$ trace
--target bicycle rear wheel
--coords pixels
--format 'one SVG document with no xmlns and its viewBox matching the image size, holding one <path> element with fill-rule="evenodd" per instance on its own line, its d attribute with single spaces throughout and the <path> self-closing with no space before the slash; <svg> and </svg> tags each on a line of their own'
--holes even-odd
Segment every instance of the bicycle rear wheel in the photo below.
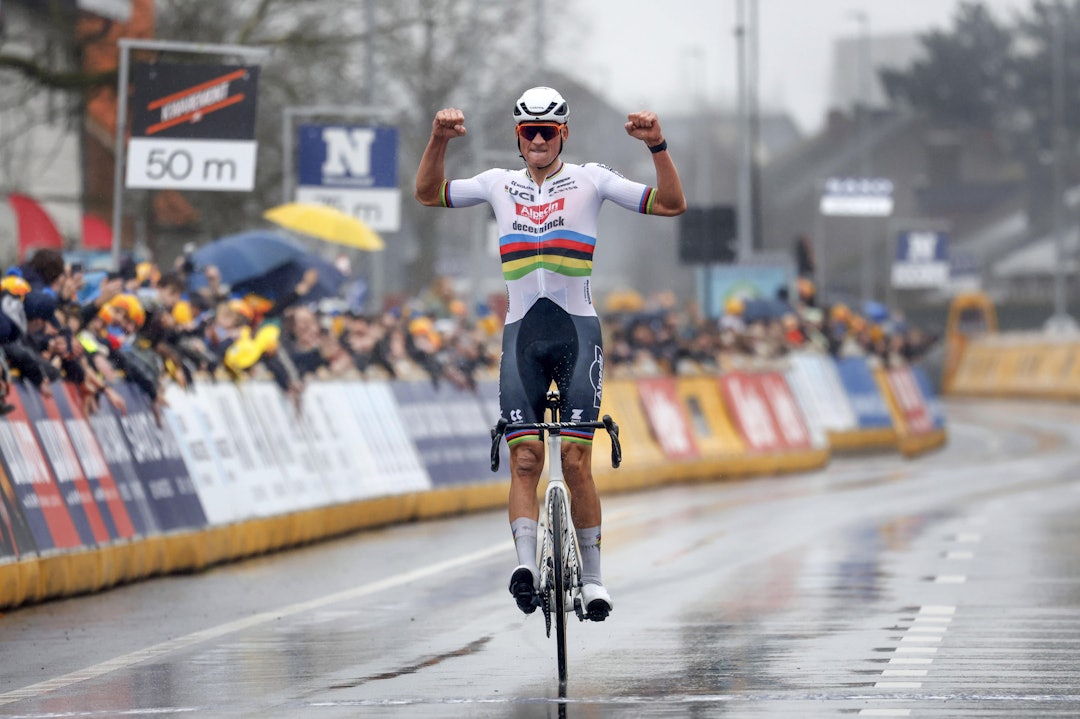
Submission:
<svg viewBox="0 0 1080 719">
<path fill-rule="evenodd" d="M 554 565 L 553 569 L 554 579 L 554 605 L 553 610 L 555 615 L 558 673 L 560 689 L 565 689 L 567 678 L 566 633 L 566 599 L 567 595 L 566 550 L 563 533 L 566 525 L 566 509 L 563 493 L 555 491 L 551 493 L 550 520 Z"/>
</svg>

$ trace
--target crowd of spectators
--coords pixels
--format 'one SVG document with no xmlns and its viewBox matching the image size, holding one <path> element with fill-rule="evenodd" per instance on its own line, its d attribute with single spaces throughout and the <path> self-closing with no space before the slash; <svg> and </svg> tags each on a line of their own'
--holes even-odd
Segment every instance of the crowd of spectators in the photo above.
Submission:
<svg viewBox="0 0 1080 719">
<path fill-rule="evenodd" d="M 835 357 L 863 356 L 876 366 L 898 366 L 918 360 L 936 343 L 938 337 L 909 323 L 902 314 L 872 301 L 860 311 L 841 302 L 820 307 L 812 280 L 800 278 L 793 300 L 782 290 L 773 298 L 728 297 L 718 320 L 706 318 L 695 305 L 679 307 L 673 295 L 666 292 L 627 309 L 617 307 L 604 318 L 607 368 L 615 377 L 658 373 L 683 374 L 726 371 L 756 366 L 779 360 L 791 352 L 817 352 Z"/>
<path fill-rule="evenodd" d="M 381 313 L 365 312 L 335 301 L 309 301 L 318 276 L 313 269 L 276 302 L 255 295 L 233 296 L 214 267 L 203 268 L 197 291 L 184 262 L 165 270 L 152 263 L 127 261 L 116 271 L 90 276 L 54 250 L 41 249 L 22 264 L 7 269 L 0 282 L 0 397 L 7 397 L 11 381 L 9 369 L 47 395 L 60 380 L 74 384 L 88 413 L 104 401 L 123 411 L 124 399 L 110 387 L 120 375 L 146 392 L 157 412 L 164 404 L 164 382 L 174 382 L 184 388 L 200 377 L 231 381 L 251 376 L 271 378 L 295 400 L 311 379 L 420 379 L 470 390 L 479 380 L 497 378 L 504 308 L 496 296 L 484 307 L 470 309 L 448 278 L 439 278 L 419 296 L 390 303 Z M 894 315 L 860 314 L 845 306 L 817 307 L 811 283 L 801 279 L 793 302 L 782 296 L 765 301 L 730 297 L 719 320 L 707 318 L 691 306 L 678 307 L 673 295 L 660 295 L 627 307 L 611 303 L 601 311 L 605 337 L 607 373 L 618 376 L 720 371 L 779 359 L 792 350 L 815 351 L 840 356 L 861 354 L 886 365 L 909 361 L 923 353 L 934 340 Z M 0 413 L 12 410 L 4 401 Z"/>
</svg>

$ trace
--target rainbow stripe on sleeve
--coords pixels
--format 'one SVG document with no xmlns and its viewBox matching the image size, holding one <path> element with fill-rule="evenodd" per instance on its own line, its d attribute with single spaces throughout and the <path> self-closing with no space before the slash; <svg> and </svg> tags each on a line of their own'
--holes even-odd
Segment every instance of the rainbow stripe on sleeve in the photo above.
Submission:
<svg viewBox="0 0 1080 719">
<path fill-rule="evenodd" d="M 639 213 L 646 214 L 652 214 L 652 209 L 656 194 L 656 188 L 651 187 L 647 187 L 642 196 L 638 209 Z"/>
</svg>

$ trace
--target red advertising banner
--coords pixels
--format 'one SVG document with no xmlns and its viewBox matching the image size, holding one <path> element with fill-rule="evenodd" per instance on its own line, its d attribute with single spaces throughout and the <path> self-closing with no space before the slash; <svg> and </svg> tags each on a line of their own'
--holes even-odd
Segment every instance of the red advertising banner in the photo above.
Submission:
<svg viewBox="0 0 1080 719">
<path fill-rule="evenodd" d="M 725 402 L 731 413 L 732 418 L 749 448 L 756 452 L 774 452 L 783 449 L 783 440 L 780 431 L 777 427 L 763 389 L 755 375 L 741 372 L 731 372 L 723 375 L 718 379 Z"/>
<path fill-rule="evenodd" d="M 889 386 L 911 434 L 925 434 L 933 431 L 933 421 L 921 389 L 916 378 L 908 366 L 888 369 L 886 375 Z"/>
<path fill-rule="evenodd" d="M 0 466 L 0 560 L 32 554 L 36 549 L 33 534 L 20 506 L 19 497 L 10 478 Z"/>
<path fill-rule="evenodd" d="M 84 545 L 64 498 L 36 437 L 27 414 L 23 399 L 25 393 L 37 390 L 28 390 L 20 383 L 15 383 L 5 400 L 16 408 L 0 419 L 0 457 L 17 498 L 18 508 L 29 526 L 38 549 L 42 551 L 80 547 Z"/>
<path fill-rule="evenodd" d="M 104 519 L 111 539 L 129 539 L 136 535 L 135 527 L 125 505 L 119 488 L 110 470 L 81 404 L 76 395 L 77 389 L 69 382 L 62 382 L 54 389 L 55 403 L 68 437 L 68 447 L 72 450 Z"/>
<path fill-rule="evenodd" d="M 63 420 L 54 397 L 44 396 L 33 387 L 24 384 L 20 388 L 24 408 L 43 452 L 81 538 L 87 546 L 106 543 L 111 539 L 108 528 L 81 467 L 65 428 Z M 52 390 L 57 393 L 62 392 L 62 386 Z"/>
<path fill-rule="evenodd" d="M 694 434 L 690 420 L 679 399 L 674 378 L 663 377 L 636 380 L 639 396 L 654 435 L 663 449 L 665 456 L 671 459 L 686 460 L 698 458 L 699 451 L 694 440 Z"/>
<path fill-rule="evenodd" d="M 776 371 L 756 375 L 757 380 L 768 403 L 782 442 L 786 449 L 811 449 L 811 436 L 803 414 L 784 376 Z"/>
</svg>

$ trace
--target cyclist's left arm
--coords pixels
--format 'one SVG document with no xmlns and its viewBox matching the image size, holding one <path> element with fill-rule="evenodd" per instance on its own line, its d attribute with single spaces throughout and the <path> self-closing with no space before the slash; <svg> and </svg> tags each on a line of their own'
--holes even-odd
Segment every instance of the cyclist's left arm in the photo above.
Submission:
<svg viewBox="0 0 1080 719">
<path fill-rule="evenodd" d="M 664 216 L 676 216 L 682 214 L 686 209 L 686 201 L 678 172 L 668 151 L 663 151 L 652 155 L 656 173 L 656 194 L 650 210 L 650 214 Z"/>
<path fill-rule="evenodd" d="M 665 216 L 675 216 L 683 213 L 686 208 L 686 202 L 679 175 L 668 150 L 652 153 L 656 175 L 655 194 L 648 209 L 649 214 Z M 629 114 L 625 127 L 629 135 L 643 141 L 650 149 L 665 142 L 658 118 L 655 113 L 646 111 Z"/>
</svg>

